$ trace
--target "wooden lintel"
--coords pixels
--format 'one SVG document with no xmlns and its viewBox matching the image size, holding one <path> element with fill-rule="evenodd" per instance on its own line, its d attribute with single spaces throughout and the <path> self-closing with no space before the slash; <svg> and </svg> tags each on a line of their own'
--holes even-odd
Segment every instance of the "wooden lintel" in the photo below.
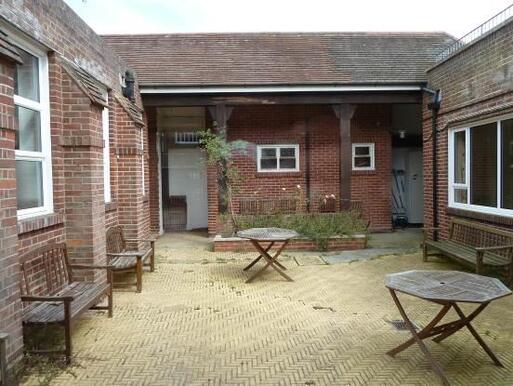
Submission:
<svg viewBox="0 0 513 386">
<path fill-rule="evenodd" d="M 143 94 L 143 104 L 146 106 L 214 106 L 219 104 L 223 104 L 232 106 L 243 105 L 268 105 L 279 104 L 283 105 L 320 104 L 336 105 L 345 104 L 389 104 L 393 103 L 418 104 L 422 101 L 420 92 L 408 92 L 356 93 L 328 93 L 306 94 L 290 94 L 226 95 L 221 96 L 211 95 L 155 95 Z"/>
</svg>

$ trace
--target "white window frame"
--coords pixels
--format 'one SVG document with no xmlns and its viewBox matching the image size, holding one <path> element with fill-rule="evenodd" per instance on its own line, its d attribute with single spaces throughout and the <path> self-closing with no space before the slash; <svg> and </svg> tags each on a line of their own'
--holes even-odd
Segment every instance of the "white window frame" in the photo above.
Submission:
<svg viewBox="0 0 513 386">
<path fill-rule="evenodd" d="M 49 84 L 48 61 L 47 52 L 28 42 L 20 40 L 15 35 L 11 36 L 15 45 L 38 58 L 39 70 L 39 102 L 35 101 L 16 95 L 13 96 L 14 105 L 40 112 L 40 118 L 41 152 L 21 150 L 15 150 L 15 161 L 41 161 L 42 165 L 43 205 L 39 207 L 17 210 L 17 217 L 19 220 L 47 214 L 53 213 L 53 191 L 52 168 L 51 143 L 50 118 L 49 89 Z"/>
<path fill-rule="evenodd" d="M 297 144 L 286 144 L 274 145 L 257 145 L 257 171 L 263 173 L 268 173 L 291 172 L 296 172 L 300 170 L 299 165 L 300 160 L 299 145 Z M 295 156 L 296 164 L 295 168 L 280 168 L 280 148 L 295 148 Z M 276 169 L 261 169 L 261 161 L 262 149 L 275 149 L 276 151 L 277 165 Z"/>
<path fill-rule="evenodd" d="M 103 160 L 104 182 L 104 199 L 105 203 L 110 203 L 112 200 L 111 190 L 110 165 L 110 131 L 109 108 L 105 106 L 102 111 L 102 118 L 103 140 Z M 107 106 L 109 100 L 107 91 L 106 96 Z"/>
<path fill-rule="evenodd" d="M 184 132 L 176 131 L 175 134 L 175 144 L 180 145 L 195 145 L 199 144 L 199 137 L 200 132 L 198 131 L 194 131 Z"/>
<path fill-rule="evenodd" d="M 352 170 L 359 171 L 371 171 L 375 170 L 375 144 L 373 143 L 353 143 L 352 146 Z M 355 161 L 356 156 L 357 157 L 370 157 L 370 166 L 366 167 L 357 167 Z M 369 155 L 356 155 L 356 148 L 358 147 L 368 147 L 369 149 Z"/>
<path fill-rule="evenodd" d="M 486 120 L 477 121 L 463 127 L 454 127 L 449 129 L 448 135 L 448 204 L 450 208 L 462 209 L 482 213 L 509 217 L 513 217 L 513 210 L 501 208 L 502 202 L 502 179 L 501 175 L 502 163 L 502 146 L 501 121 L 511 119 L 513 119 L 513 114 L 510 114 Z M 470 204 L 471 195 L 471 183 L 470 179 L 471 173 L 471 155 L 470 132 L 472 127 L 484 125 L 496 122 L 497 138 L 497 175 L 497 207 Z M 454 133 L 465 131 L 465 183 L 463 184 L 454 182 Z M 458 188 L 467 189 L 467 203 L 454 202 L 454 189 Z"/>
</svg>

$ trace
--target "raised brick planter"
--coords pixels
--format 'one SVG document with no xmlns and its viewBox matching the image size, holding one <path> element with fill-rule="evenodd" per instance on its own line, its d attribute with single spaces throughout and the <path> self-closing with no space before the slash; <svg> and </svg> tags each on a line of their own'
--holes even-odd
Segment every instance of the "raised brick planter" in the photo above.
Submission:
<svg viewBox="0 0 513 386">
<path fill-rule="evenodd" d="M 213 248 L 215 252 L 226 252 L 230 251 L 235 252 L 242 252 L 253 251 L 255 250 L 250 241 L 236 237 L 223 237 L 218 235 L 213 238 Z M 328 251 L 356 250 L 365 248 L 367 243 L 367 236 L 362 234 L 350 236 L 339 236 L 331 238 L 328 243 Z M 287 250 L 316 251 L 318 248 L 314 240 L 307 239 L 292 239 L 287 247 Z"/>
</svg>

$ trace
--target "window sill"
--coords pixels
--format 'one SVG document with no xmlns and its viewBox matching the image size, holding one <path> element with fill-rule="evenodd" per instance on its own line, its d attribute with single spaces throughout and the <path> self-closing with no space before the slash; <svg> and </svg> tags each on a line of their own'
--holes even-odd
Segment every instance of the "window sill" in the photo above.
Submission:
<svg viewBox="0 0 513 386">
<path fill-rule="evenodd" d="M 18 235 L 39 230 L 57 225 L 64 223 L 64 217 L 62 213 L 52 213 L 18 220 L 17 225 L 17 231 Z"/>
<path fill-rule="evenodd" d="M 513 218 L 499 215 L 495 214 L 478 212 L 459 208 L 447 207 L 446 212 L 449 215 L 477 220 L 483 221 L 499 225 L 513 226 Z"/>
<path fill-rule="evenodd" d="M 352 175 L 355 176 L 373 175 L 376 175 L 377 173 L 376 169 L 371 169 L 373 170 L 352 170 Z"/>
<path fill-rule="evenodd" d="M 105 212 L 108 212 L 116 210 L 118 206 L 117 203 L 118 202 L 107 202 L 109 203 L 105 203 Z"/>
<path fill-rule="evenodd" d="M 303 173 L 300 171 L 277 171 L 273 172 L 257 172 L 255 173 L 255 177 L 260 178 L 273 178 L 294 177 L 301 177 Z"/>
</svg>

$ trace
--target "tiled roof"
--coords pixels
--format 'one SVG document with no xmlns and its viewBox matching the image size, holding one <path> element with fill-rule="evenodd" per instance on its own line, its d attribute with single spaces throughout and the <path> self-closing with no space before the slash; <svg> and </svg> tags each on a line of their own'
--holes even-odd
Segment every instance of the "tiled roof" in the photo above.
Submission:
<svg viewBox="0 0 513 386">
<path fill-rule="evenodd" d="M 11 42 L 7 34 L 0 29 L 0 56 L 5 57 L 10 60 L 16 63 L 21 64 L 23 63 L 21 56 L 16 48 Z"/>
<path fill-rule="evenodd" d="M 145 124 L 143 116 L 143 111 L 133 102 L 122 95 L 118 93 L 114 93 L 114 96 L 133 121 L 138 125 L 142 126 Z"/>
<path fill-rule="evenodd" d="M 108 108 L 107 93 L 106 95 L 107 88 L 98 81 L 91 75 L 88 72 L 64 58 L 61 58 L 62 66 L 68 74 L 73 80 L 88 97 L 92 102 Z"/>
<path fill-rule="evenodd" d="M 378 84 L 417 83 L 426 81 L 426 71 L 434 62 L 435 56 L 448 44 L 455 40 L 445 33 L 342 33 L 245 33 L 110 35 L 104 37 L 110 46 L 137 72 L 140 86 L 147 86 L 284 85 L 333 84 Z"/>
</svg>

